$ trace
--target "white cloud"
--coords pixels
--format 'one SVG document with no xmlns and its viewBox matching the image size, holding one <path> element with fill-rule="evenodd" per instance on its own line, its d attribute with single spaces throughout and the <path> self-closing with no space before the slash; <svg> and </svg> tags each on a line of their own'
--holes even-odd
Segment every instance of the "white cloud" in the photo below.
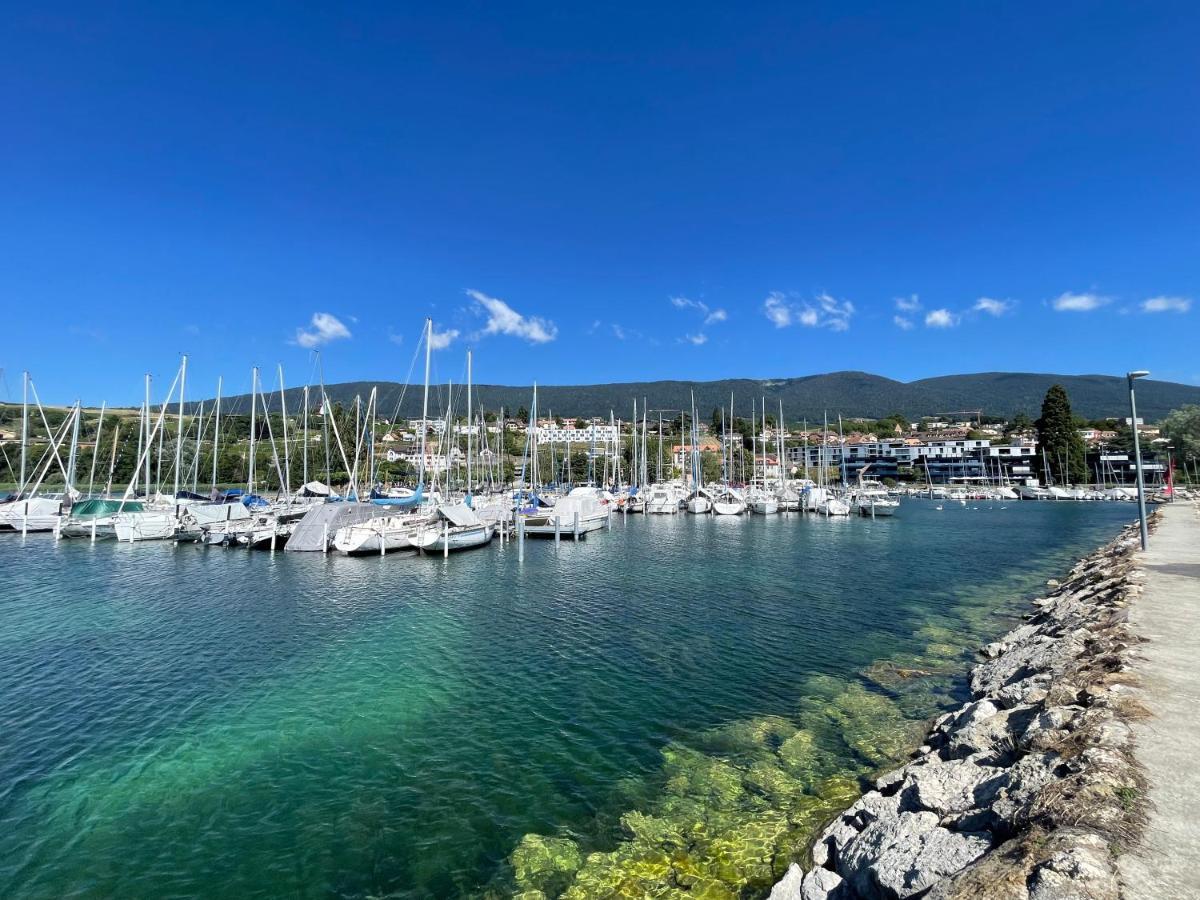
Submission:
<svg viewBox="0 0 1200 900">
<path fill-rule="evenodd" d="M 674 307 L 681 310 L 695 310 L 704 316 L 703 324 L 708 325 L 726 321 L 728 317 L 727 311 L 722 308 L 710 308 L 706 303 L 681 296 L 673 296 L 668 299 Z"/>
<path fill-rule="evenodd" d="M 443 332 L 431 331 L 429 338 L 429 346 L 431 350 L 440 350 L 447 347 L 459 336 L 460 332 L 454 329 L 449 329 Z"/>
<path fill-rule="evenodd" d="M 1111 302 L 1111 298 L 1094 293 L 1077 294 L 1068 292 L 1062 294 L 1051 302 L 1053 307 L 1056 311 L 1088 312 L 1094 310 Z"/>
<path fill-rule="evenodd" d="M 1192 302 L 1190 298 L 1166 296 L 1159 296 L 1144 300 L 1140 305 L 1142 311 L 1147 313 L 1170 312 L 1186 313 L 1190 309 Z"/>
<path fill-rule="evenodd" d="M 617 323 L 613 323 L 611 327 L 612 333 L 617 339 L 623 341 L 627 339 L 627 335 L 623 327 Z"/>
<path fill-rule="evenodd" d="M 937 328 L 948 328 L 956 326 L 960 317 L 946 309 L 942 308 L 933 310 L 926 314 L 925 319 L 925 323 L 926 327 Z"/>
<path fill-rule="evenodd" d="M 982 297 L 977 300 L 972 309 L 977 312 L 983 312 L 996 317 L 1002 316 L 1013 309 L 1015 303 L 1010 300 L 987 298 L 989 297 Z"/>
<path fill-rule="evenodd" d="M 390 330 L 387 337 L 389 341 L 398 346 L 403 345 L 403 335 L 394 332 Z"/>
<path fill-rule="evenodd" d="M 764 302 L 764 315 L 778 328 L 788 327 L 792 321 L 792 312 L 782 293 L 776 292 L 771 292 Z"/>
<path fill-rule="evenodd" d="M 917 294 L 912 294 L 907 298 L 901 297 L 895 298 L 895 305 L 897 309 L 903 312 L 913 312 L 921 309 L 921 304 Z"/>
<path fill-rule="evenodd" d="M 545 343 L 554 340 L 557 336 L 557 328 L 553 322 L 537 317 L 527 317 L 518 313 L 502 300 L 491 297 L 477 290 L 469 289 L 465 292 L 480 306 L 487 315 L 487 321 L 483 334 L 504 334 L 519 337 L 532 343 Z"/>
<path fill-rule="evenodd" d="M 819 294 L 812 302 L 804 301 L 797 303 L 789 302 L 787 294 L 773 290 L 766 299 L 763 306 L 764 314 L 778 328 L 783 328 L 796 323 L 806 327 L 825 327 L 835 331 L 846 331 L 849 327 L 849 322 L 856 310 L 849 300 L 840 300 L 826 293 Z"/>
<path fill-rule="evenodd" d="M 915 326 L 911 319 L 896 314 L 893 318 L 894 324 L 903 330 L 910 330 Z"/>
<path fill-rule="evenodd" d="M 706 335 L 702 333 L 697 333 L 695 334 L 688 334 L 684 336 L 683 340 L 689 342 L 694 345 L 699 346 L 705 344 L 708 339 Z"/>
<path fill-rule="evenodd" d="M 320 347 L 334 340 L 347 339 L 352 336 L 349 330 L 338 318 L 328 313 L 319 312 L 313 314 L 309 329 L 297 328 L 294 342 L 300 346 L 310 349 Z"/>
</svg>

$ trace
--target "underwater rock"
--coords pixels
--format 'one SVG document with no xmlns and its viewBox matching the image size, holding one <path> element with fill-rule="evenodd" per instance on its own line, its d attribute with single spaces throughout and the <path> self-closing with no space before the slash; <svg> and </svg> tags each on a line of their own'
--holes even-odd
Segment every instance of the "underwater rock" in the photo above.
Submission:
<svg viewBox="0 0 1200 900">
<path fill-rule="evenodd" d="M 546 837 L 538 834 L 526 834 L 510 856 L 510 860 L 518 886 L 523 889 L 538 891 L 555 896 L 569 882 L 570 878 L 582 865 L 581 854 L 577 844 L 569 838 Z"/>
</svg>

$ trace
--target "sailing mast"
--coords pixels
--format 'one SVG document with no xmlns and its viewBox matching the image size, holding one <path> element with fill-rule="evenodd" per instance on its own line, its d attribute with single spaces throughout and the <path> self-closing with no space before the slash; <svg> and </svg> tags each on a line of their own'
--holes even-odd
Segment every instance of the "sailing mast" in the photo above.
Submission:
<svg viewBox="0 0 1200 900">
<path fill-rule="evenodd" d="M 220 411 L 223 377 L 219 375 L 216 396 L 216 404 L 214 424 L 214 438 L 212 472 L 212 481 L 211 490 L 215 494 L 217 485 L 220 429 Z"/>
<path fill-rule="evenodd" d="M 150 404 L 151 382 L 150 373 L 145 374 L 145 404 L 144 409 L 145 415 L 144 426 L 145 442 L 143 446 L 145 453 L 145 477 L 144 488 L 146 499 L 150 500 L 150 454 L 151 432 L 150 420 L 151 412 Z"/>
<path fill-rule="evenodd" d="M 258 367 L 252 367 L 251 419 L 250 424 L 247 494 L 254 495 L 255 471 L 256 418 L 258 371 Z"/>
<path fill-rule="evenodd" d="M 288 445 L 288 428 L 286 402 L 282 364 L 277 364 L 279 382 L 281 405 L 284 476 L 283 492 L 285 497 L 290 496 L 290 461 Z"/>
<path fill-rule="evenodd" d="M 183 425 L 184 401 L 184 392 L 186 380 L 187 356 L 183 355 L 181 363 L 180 378 L 180 391 L 178 401 L 177 426 L 175 462 L 174 497 L 179 497 L 182 459 Z"/>
<path fill-rule="evenodd" d="M 23 374 L 23 392 L 22 415 L 21 446 L 20 477 L 18 491 L 18 497 L 23 496 L 26 483 L 28 432 L 28 425 L 29 411 L 28 400 L 29 374 L 27 370 Z"/>
<path fill-rule="evenodd" d="M 309 428 L 309 385 L 305 384 L 303 392 L 303 404 L 302 437 L 303 448 L 302 455 L 302 483 L 307 485 L 309 481 L 308 474 Z"/>
<path fill-rule="evenodd" d="M 95 475 L 102 434 L 103 423 L 105 414 L 106 403 L 102 402 L 93 451 L 89 481 L 88 497 L 93 496 Z"/>
<path fill-rule="evenodd" d="M 419 494 L 424 484 L 427 422 L 430 369 L 430 361 L 432 330 L 432 319 L 428 316 L 426 320 L 425 351 L 424 386 L 421 423 L 420 446 L 417 493 Z"/>
<path fill-rule="evenodd" d="M 472 469 L 471 465 L 472 449 L 472 415 L 473 411 L 472 402 L 472 351 L 468 348 L 467 355 L 467 441 L 466 464 L 466 495 L 470 498 L 472 489 Z"/>
</svg>

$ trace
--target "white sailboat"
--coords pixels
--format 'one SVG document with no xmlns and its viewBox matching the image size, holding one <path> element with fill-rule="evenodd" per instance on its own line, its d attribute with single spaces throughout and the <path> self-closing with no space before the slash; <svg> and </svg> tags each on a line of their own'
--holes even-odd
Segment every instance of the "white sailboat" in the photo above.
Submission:
<svg viewBox="0 0 1200 900">
<path fill-rule="evenodd" d="M 485 546 L 492 540 L 495 532 L 495 524 L 483 521 L 467 504 L 446 504 L 438 508 L 436 517 L 425 525 L 418 527 L 412 540 L 416 548 L 427 553 L 445 553 Z"/>
</svg>

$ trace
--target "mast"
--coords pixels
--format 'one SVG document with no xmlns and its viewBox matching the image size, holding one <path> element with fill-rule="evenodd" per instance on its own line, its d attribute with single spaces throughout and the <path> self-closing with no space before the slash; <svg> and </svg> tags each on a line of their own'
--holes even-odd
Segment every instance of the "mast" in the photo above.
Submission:
<svg viewBox="0 0 1200 900">
<path fill-rule="evenodd" d="M 785 448 L 785 433 L 783 425 L 783 413 L 782 400 L 780 397 L 779 404 L 779 418 L 777 423 L 778 429 L 777 436 L 777 448 L 779 471 L 779 484 L 780 490 L 783 490 L 785 483 L 784 464 Z"/>
<path fill-rule="evenodd" d="M 806 416 L 803 420 L 803 445 L 804 467 L 804 473 L 805 480 L 810 480 L 809 471 L 808 436 Z"/>
<path fill-rule="evenodd" d="M 309 417 L 309 385 L 306 383 L 303 393 L 303 404 L 302 435 L 303 446 L 302 459 L 302 481 L 304 485 L 308 484 L 308 463 L 309 437 L 308 433 Z"/>
<path fill-rule="evenodd" d="M 106 496 L 110 493 L 111 489 L 113 475 L 115 468 L 115 461 L 117 452 L 120 433 L 120 421 L 118 418 L 114 431 L 110 460 L 110 466 L 104 492 Z"/>
<path fill-rule="evenodd" d="M 662 484 L 662 466 L 663 462 L 662 443 L 663 438 L 662 421 L 662 413 L 660 409 L 658 416 L 657 453 L 656 476 L 656 484 Z"/>
<path fill-rule="evenodd" d="M 329 424 L 331 417 L 331 410 L 324 387 L 323 374 L 323 368 L 319 350 L 317 354 L 318 373 L 321 392 L 321 403 L 323 438 L 325 465 L 326 485 L 332 491 L 331 482 Z"/>
<path fill-rule="evenodd" d="M 82 417 L 81 404 L 78 398 L 75 405 L 75 420 L 72 435 L 72 440 L 66 477 L 66 493 L 70 496 L 74 492 L 76 476 L 76 468 L 80 427 L 80 421 Z"/>
<path fill-rule="evenodd" d="M 220 408 L 223 377 L 219 376 L 218 381 L 216 399 L 216 405 L 214 427 L 214 439 L 212 473 L 212 490 L 215 494 L 217 484 L 220 429 Z"/>
<path fill-rule="evenodd" d="M 105 402 L 102 402 L 93 451 L 89 481 L 88 497 L 92 496 L 94 489 L 94 485 L 95 475 L 102 434 L 102 430 L 106 407 Z"/>
<path fill-rule="evenodd" d="M 182 358 L 181 364 L 180 391 L 178 401 L 177 426 L 175 462 L 174 495 L 177 499 L 180 489 L 181 468 L 182 462 L 183 423 L 184 403 L 184 393 L 186 380 L 187 357 L 185 353 Z"/>
<path fill-rule="evenodd" d="M 193 493 L 197 493 L 198 483 L 199 462 L 201 453 L 204 422 L 204 401 L 201 401 L 197 421 L 197 431 L 196 448 L 192 467 L 192 485 L 191 489 Z"/>
<path fill-rule="evenodd" d="M 28 435 L 28 396 L 29 374 L 26 370 L 23 374 L 23 394 L 22 413 L 21 446 L 20 477 L 18 491 L 18 497 L 22 496 L 24 492 L 26 479 Z"/>
<path fill-rule="evenodd" d="M 285 497 L 290 496 L 290 461 L 288 445 L 288 430 L 286 401 L 282 364 L 277 364 L 280 391 L 282 426 L 282 436 L 284 464 L 284 479 L 283 492 Z"/>
<path fill-rule="evenodd" d="M 247 494 L 254 495 L 255 473 L 256 416 L 257 398 L 258 367 L 252 367 L 251 417 L 250 422 L 249 450 Z"/>
<path fill-rule="evenodd" d="M 424 386 L 421 423 L 418 491 L 423 485 L 424 481 L 427 432 L 428 398 L 429 390 L 431 341 L 432 335 L 432 319 L 428 316 L 426 320 L 425 351 Z"/>
<path fill-rule="evenodd" d="M 144 489 L 147 500 L 150 496 L 150 446 L 151 433 L 150 418 L 151 414 L 150 409 L 151 375 L 146 372 L 145 379 L 145 402 L 144 411 L 145 415 L 144 426 L 145 442 L 143 446 L 145 450 L 145 478 Z"/>
<path fill-rule="evenodd" d="M 755 404 L 752 398 L 752 427 L 751 431 L 752 445 L 752 463 L 751 480 L 752 486 L 757 477 L 758 458 L 757 449 L 757 425 Z"/>
<path fill-rule="evenodd" d="M 472 469 L 471 465 L 472 449 L 472 415 L 473 411 L 472 402 L 472 351 L 468 348 L 467 355 L 467 442 L 466 465 L 466 495 L 470 497 L 472 489 Z"/>
</svg>

